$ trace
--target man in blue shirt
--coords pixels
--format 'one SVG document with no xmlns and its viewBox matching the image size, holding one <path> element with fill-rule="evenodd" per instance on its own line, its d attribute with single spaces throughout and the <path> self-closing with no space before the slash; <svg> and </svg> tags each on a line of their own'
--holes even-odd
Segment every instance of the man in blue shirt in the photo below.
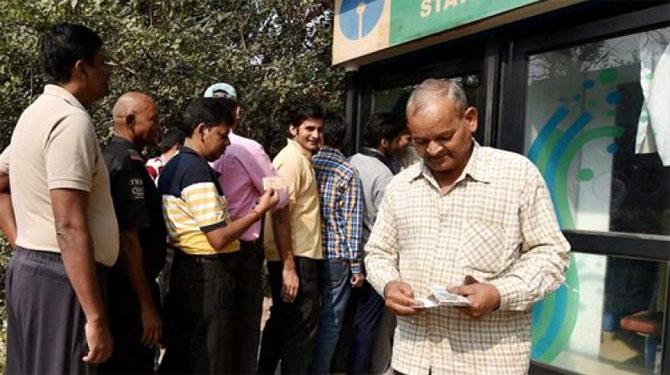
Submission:
<svg viewBox="0 0 670 375">
<path fill-rule="evenodd" d="M 323 223 L 322 230 L 323 234 L 322 239 L 325 260 L 320 267 L 319 278 L 321 297 L 321 315 L 310 373 L 323 374 L 329 373 L 331 361 L 335 351 L 352 286 L 360 287 L 365 279 L 361 266 L 360 237 L 363 209 L 363 200 L 361 182 L 357 172 L 340 151 L 345 131 L 344 122 L 340 116 L 329 112 L 324 123 L 324 145 L 312 159 L 317 179 Z"/>
</svg>

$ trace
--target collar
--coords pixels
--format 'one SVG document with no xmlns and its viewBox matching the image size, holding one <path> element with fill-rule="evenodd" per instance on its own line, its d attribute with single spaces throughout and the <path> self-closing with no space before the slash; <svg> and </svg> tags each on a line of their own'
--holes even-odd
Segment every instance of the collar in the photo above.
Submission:
<svg viewBox="0 0 670 375">
<path fill-rule="evenodd" d="M 372 156 L 369 154 L 373 154 L 380 157 L 387 158 L 382 152 L 375 148 L 369 147 L 363 147 L 362 146 L 361 151 L 363 151 L 370 156 Z"/>
<path fill-rule="evenodd" d="M 183 146 L 179 148 L 180 153 L 189 154 L 191 154 L 202 160 L 206 162 L 206 160 L 199 154 L 194 150 L 186 146 Z"/>
<path fill-rule="evenodd" d="M 64 100 L 69 104 L 82 110 L 88 113 L 85 107 L 68 91 L 60 86 L 53 84 L 47 84 L 44 88 L 44 94 L 46 94 L 60 98 Z"/>
<path fill-rule="evenodd" d="M 454 185 L 468 177 L 477 182 L 489 183 L 492 181 L 486 172 L 486 167 L 485 162 L 482 158 L 481 147 L 476 140 L 473 139 L 473 149 L 467 164 L 466 165 L 461 174 L 454 183 Z M 411 173 L 412 181 L 422 176 L 437 185 L 431 171 L 425 163 L 423 159 L 421 159 L 416 168 L 411 169 Z"/>
<path fill-rule="evenodd" d="M 380 151 L 377 149 L 368 147 L 365 147 L 361 148 L 360 153 L 366 156 L 374 158 L 378 160 L 382 163 L 393 173 L 392 164 L 390 159 Z"/>
<path fill-rule="evenodd" d="M 186 155 L 187 154 L 191 154 L 208 167 L 209 171 L 215 175 L 217 179 L 220 175 L 220 173 L 214 169 L 208 161 L 194 150 L 186 146 L 183 146 L 179 148 L 179 153 L 174 155 L 175 157 L 182 154 Z"/>
<path fill-rule="evenodd" d="M 328 146 L 323 145 L 320 149 L 318 153 L 329 154 L 333 155 L 341 159 L 345 159 L 345 158 L 341 151 L 335 148 Z"/>
<path fill-rule="evenodd" d="M 115 134 L 114 134 L 111 139 L 110 142 L 118 143 L 133 149 L 136 150 L 135 145 L 131 142 L 125 138 L 122 137 Z"/>
<path fill-rule="evenodd" d="M 310 151 L 306 150 L 299 144 L 295 141 L 289 138 L 287 138 L 287 145 L 291 146 L 295 151 L 299 153 L 303 156 L 308 160 L 312 160 L 311 159 L 313 155 Z"/>
</svg>

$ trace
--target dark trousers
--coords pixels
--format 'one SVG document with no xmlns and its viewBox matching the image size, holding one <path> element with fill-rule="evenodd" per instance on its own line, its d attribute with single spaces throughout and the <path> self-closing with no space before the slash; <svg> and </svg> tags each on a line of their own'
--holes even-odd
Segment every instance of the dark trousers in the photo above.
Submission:
<svg viewBox="0 0 670 375">
<path fill-rule="evenodd" d="M 264 254 L 259 240 L 252 242 L 241 241 L 240 261 L 239 266 L 233 269 L 233 278 L 236 284 L 235 293 L 235 304 L 233 314 L 234 328 L 233 337 L 234 342 L 232 372 L 236 374 L 251 374 L 257 372 L 257 360 L 260 336 L 260 326 L 263 296 L 262 287 L 262 265 Z"/>
<path fill-rule="evenodd" d="M 243 243 L 242 249 L 236 253 L 205 256 L 190 256 L 176 249 L 171 271 L 170 288 L 166 298 L 164 325 L 164 341 L 167 350 L 160 368 L 161 373 L 252 373 L 256 371 L 256 360 L 259 336 L 262 303 L 261 252 L 257 244 Z"/>
<path fill-rule="evenodd" d="M 278 364 L 281 360 L 281 372 L 289 374 L 304 374 L 308 373 L 314 345 L 319 316 L 319 293 L 318 268 L 320 261 L 302 257 L 295 257 L 296 269 L 300 283 L 298 295 L 293 303 L 286 303 L 281 298 L 283 264 L 279 262 L 268 262 L 269 279 L 271 288 L 273 304 L 262 338 L 258 372 L 262 374 L 274 374 Z"/>
<path fill-rule="evenodd" d="M 82 361 L 82 357 L 88 352 L 84 330 L 86 319 L 65 271 L 60 254 L 16 248 L 12 256 L 6 273 L 7 331 L 7 351 L 6 374 L 88 374 L 95 373 L 95 366 L 91 366 Z M 106 267 L 98 266 L 98 277 L 103 295 L 105 290 Z"/>
<path fill-rule="evenodd" d="M 166 299 L 164 325 L 164 335 L 165 353 L 159 372 L 181 374 L 187 373 L 196 374 L 232 373 L 233 323 L 234 289 L 235 285 L 231 270 L 237 261 L 235 254 L 222 254 L 207 256 L 191 256 L 176 249 L 171 272 L 170 287 Z"/>
<path fill-rule="evenodd" d="M 141 310 L 134 290 L 125 271 L 119 263 L 111 270 L 108 282 L 108 318 L 110 329 L 114 342 L 114 349 L 111 357 L 97 368 L 100 374 L 149 374 L 154 373 L 154 364 L 157 348 L 144 346 L 141 342 L 143 331 L 143 324 L 141 316 Z M 160 312 L 160 303 L 158 286 L 154 280 L 148 281 L 153 297 L 154 305 Z"/>
<path fill-rule="evenodd" d="M 350 298 L 346 320 L 348 325 L 346 333 L 341 336 L 338 346 L 339 359 L 335 369 L 342 367 L 342 359 L 348 355 L 347 366 L 347 374 L 380 374 L 386 369 L 379 369 L 385 367 L 384 363 L 390 363 L 390 348 L 386 347 L 386 342 L 378 337 L 381 333 L 380 324 L 384 310 L 384 301 L 369 283 L 365 282 L 361 288 L 353 289 Z"/>
</svg>

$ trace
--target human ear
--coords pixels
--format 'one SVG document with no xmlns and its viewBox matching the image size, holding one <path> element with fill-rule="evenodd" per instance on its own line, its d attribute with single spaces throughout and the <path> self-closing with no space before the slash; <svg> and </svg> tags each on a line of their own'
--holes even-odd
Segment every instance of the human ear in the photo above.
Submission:
<svg viewBox="0 0 670 375">
<path fill-rule="evenodd" d="M 289 125 L 289 130 L 290 134 L 294 137 L 297 136 L 297 127 L 293 126 L 294 125 Z"/>
<path fill-rule="evenodd" d="M 84 60 L 80 59 L 75 62 L 75 63 L 72 69 L 72 78 L 83 78 L 87 77 L 88 73 L 87 72 L 88 67 Z"/>
<path fill-rule="evenodd" d="M 469 129 L 471 133 L 473 133 L 477 130 L 478 124 L 478 113 L 476 108 L 471 106 L 466 109 L 463 116 L 464 118 L 468 123 L 468 129 Z"/>
</svg>

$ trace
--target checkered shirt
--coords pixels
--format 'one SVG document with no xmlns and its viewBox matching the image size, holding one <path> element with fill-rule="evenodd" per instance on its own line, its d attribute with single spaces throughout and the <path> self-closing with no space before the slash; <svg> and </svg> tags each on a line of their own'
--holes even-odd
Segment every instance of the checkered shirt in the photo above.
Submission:
<svg viewBox="0 0 670 375">
<path fill-rule="evenodd" d="M 363 205 L 362 187 L 360 179 L 356 171 L 339 150 L 325 146 L 312 159 L 316 175 L 319 192 L 321 213 L 323 220 L 322 240 L 325 258 L 330 259 L 343 258 L 350 262 L 352 273 L 362 273 L 360 247 Z"/>
<path fill-rule="evenodd" d="M 399 317 L 394 342 L 392 365 L 395 370 L 407 374 L 520 374 L 528 372 L 531 334 L 531 306 L 546 294 L 558 288 L 563 281 L 568 262 L 569 245 L 559 229 L 546 185 L 538 170 L 522 155 L 476 145 L 462 174 L 447 194 L 440 193 L 439 185 L 423 162 L 418 163 L 397 175 L 388 186 L 369 240 L 365 248 L 368 279 L 381 295 L 388 281 L 401 280 L 412 286 L 415 297 L 427 297 L 431 285 L 448 287 L 462 285 L 466 274 L 495 286 L 501 294 L 500 308 L 479 319 L 473 319 L 450 307 L 431 308 L 416 316 Z"/>
</svg>

